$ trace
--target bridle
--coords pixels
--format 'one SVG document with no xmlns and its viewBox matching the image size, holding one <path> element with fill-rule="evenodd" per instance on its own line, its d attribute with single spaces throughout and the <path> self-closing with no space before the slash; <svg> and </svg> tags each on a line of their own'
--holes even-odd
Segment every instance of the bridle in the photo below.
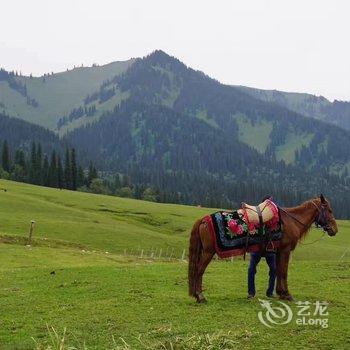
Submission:
<svg viewBox="0 0 350 350">
<path fill-rule="evenodd" d="M 310 202 L 315 206 L 318 211 L 318 215 L 315 219 L 314 222 L 317 228 L 321 227 L 324 231 L 328 232 L 330 229 L 329 221 L 327 215 L 326 216 L 326 211 L 327 209 L 325 204 L 321 203 L 321 208 L 318 207 L 313 201 Z"/>
<path fill-rule="evenodd" d="M 313 224 L 314 222 L 317 228 L 321 227 L 324 231 L 328 232 L 330 228 L 329 221 L 326 214 L 326 205 L 322 203 L 321 204 L 321 208 L 320 208 L 316 205 L 314 201 L 310 201 L 315 207 L 317 209 L 318 213 L 317 217 L 314 219 Z M 302 222 L 297 218 L 293 215 L 282 208 L 278 206 L 278 209 L 283 212 L 288 216 L 301 225 L 308 230 L 309 226 Z"/>
</svg>

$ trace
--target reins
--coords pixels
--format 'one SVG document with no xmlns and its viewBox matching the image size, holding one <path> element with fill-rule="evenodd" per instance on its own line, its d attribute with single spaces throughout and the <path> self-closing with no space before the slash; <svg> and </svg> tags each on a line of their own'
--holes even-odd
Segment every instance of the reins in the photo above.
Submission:
<svg viewBox="0 0 350 350">
<path fill-rule="evenodd" d="M 305 243 L 300 242 L 299 244 L 304 245 L 308 245 L 313 244 L 321 240 L 325 237 L 326 233 L 325 231 L 324 231 L 321 236 L 317 239 L 311 242 Z"/>
<path fill-rule="evenodd" d="M 309 226 L 300 221 L 300 220 L 293 215 L 289 213 L 284 209 L 279 206 L 277 206 L 279 210 L 283 212 L 288 216 L 303 226 L 308 229 L 309 227 Z"/>
<path fill-rule="evenodd" d="M 309 229 L 309 226 L 300 221 L 300 220 L 293 215 L 289 213 L 285 210 L 282 208 L 278 206 L 278 209 L 283 212 L 288 216 L 303 226 L 307 229 Z M 324 230 L 322 234 L 318 239 L 317 239 L 311 242 L 305 243 L 300 242 L 301 245 L 308 245 L 313 244 L 321 240 L 325 237 L 326 232 Z M 311 202 L 315 207 L 317 210 L 320 215 L 321 213 L 321 211 L 316 204 L 312 201 Z M 315 222 L 317 227 L 318 227 L 318 224 L 316 220 Z"/>
</svg>

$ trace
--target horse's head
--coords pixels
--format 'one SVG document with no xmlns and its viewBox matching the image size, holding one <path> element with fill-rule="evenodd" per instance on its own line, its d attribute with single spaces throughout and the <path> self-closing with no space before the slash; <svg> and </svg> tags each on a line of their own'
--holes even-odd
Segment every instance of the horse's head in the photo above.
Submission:
<svg viewBox="0 0 350 350">
<path fill-rule="evenodd" d="M 319 204 L 320 206 L 318 215 L 315 220 L 316 225 L 322 227 L 324 231 L 328 233 L 329 236 L 335 236 L 338 231 L 338 229 L 336 221 L 333 215 L 333 211 L 331 207 L 330 202 L 321 194 L 319 198 Z"/>
</svg>

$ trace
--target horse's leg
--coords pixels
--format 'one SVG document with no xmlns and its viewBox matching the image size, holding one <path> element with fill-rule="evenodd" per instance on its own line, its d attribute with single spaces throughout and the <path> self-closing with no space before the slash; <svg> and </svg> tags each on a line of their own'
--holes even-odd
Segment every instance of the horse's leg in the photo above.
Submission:
<svg viewBox="0 0 350 350">
<path fill-rule="evenodd" d="M 276 273 L 277 277 L 276 286 L 276 293 L 280 296 L 282 293 L 282 284 L 281 275 L 282 277 L 281 268 L 281 259 L 282 261 L 281 255 L 281 251 L 278 251 L 276 255 Z"/>
<path fill-rule="evenodd" d="M 290 254 L 290 250 L 291 249 L 287 248 L 285 249 L 280 251 L 278 255 L 277 270 L 277 286 L 276 291 L 280 298 L 292 301 L 293 299 L 288 290 L 288 285 L 287 281 L 288 273 L 288 266 Z"/>
<path fill-rule="evenodd" d="M 203 275 L 208 265 L 212 259 L 214 255 L 215 251 L 214 243 L 210 234 L 208 226 L 205 222 L 204 224 L 200 226 L 199 231 L 199 235 L 201 240 L 202 246 L 202 253 L 198 264 L 197 275 L 196 292 L 196 296 L 197 302 L 201 303 L 206 302 L 206 300 L 202 292 L 202 281 Z"/>
<path fill-rule="evenodd" d="M 210 251 L 204 251 L 201 257 L 199 264 L 197 279 L 197 283 L 196 298 L 198 303 L 202 303 L 206 302 L 206 300 L 202 292 L 202 281 L 203 275 L 208 265 L 212 259 L 214 254 L 214 252 Z"/>
</svg>

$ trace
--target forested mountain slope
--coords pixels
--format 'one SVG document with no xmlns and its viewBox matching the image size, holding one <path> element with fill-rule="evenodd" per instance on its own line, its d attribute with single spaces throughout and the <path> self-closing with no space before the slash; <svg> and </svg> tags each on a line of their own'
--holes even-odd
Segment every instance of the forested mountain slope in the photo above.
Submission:
<svg viewBox="0 0 350 350">
<path fill-rule="evenodd" d="M 255 97 L 264 101 L 272 102 L 308 117 L 310 117 L 321 120 L 336 125 L 345 129 L 350 130 L 350 102 L 337 100 L 331 102 L 323 96 L 319 96 L 303 93 L 297 93 L 285 92 L 274 90 L 264 90 L 240 86 L 240 88 L 245 92 Z"/>
<path fill-rule="evenodd" d="M 322 192 L 331 197 L 340 217 L 350 215 L 349 169 L 350 165 L 350 132 L 334 125 L 302 115 L 273 101 L 266 101 L 238 87 L 223 85 L 202 73 L 189 68 L 175 58 L 157 50 L 149 56 L 126 63 L 118 71 L 114 68 L 94 85 L 94 89 L 78 89 L 81 99 L 69 113 L 58 119 L 53 117 L 63 138 L 62 142 L 74 146 L 86 166 L 91 160 L 108 176 L 116 172 L 128 175 L 131 180 L 130 186 L 150 186 L 159 192 L 159 198 L 163 201 L 205 205 L 234 207 L 242 200 L 257 202 L 267 193 L 273 193 L 281 204 L 291 205 Z M 26 84 L 21 85 L 19 77 L 7 76 L 7 84 L 18 90 L 22 97 L 27 96 L 27 103 L 35 105 L 36 98 Z M 56 76 L 49 76 L 43 84 Z M 75 99 L 71 95 L 71 107 Z"/>
<path fill-rule="evenodd" d="M 257 202 L 267 193 L 273 193 L 281 203 L 290 204 L 312 197 L 321 191 L 329 193 L 340 215 L 346 215 L 347 209 L 341 205 L 345 195 L 350 195 L 349 182 L 346 178 L 330 175 L 327 171 L 320 169 L 315 173 L 294 165 L 288 165 L 271 157 L 267 154 L 262 154 L 231 136 L 234 131 L 234 121 L 219 132 L 214 127 L 201 120 L 173 110 L 168 107 L 137 102 L 130 100 L 123 103 L 112 112 L 105 116 L 97 123 L 75 130 L 67 136 L 68 142 L 74 144 L 82 150 L 80 156 L 94 161 L 99 168 L 103 168 L 111 172 L 118 172 L 128 174 L 135 185 L 150 186 L 161 191 L 163 201 L 233 207 L 239 205 L 242 200 Z"/>
<path fill-rule="evenodd" d="M 277 160 L 282 160 L 289 164 L 298 164 L 316 169 L 325 168 L 343 174 L 349 165 L 350 133 L 326 123 L 308 118 L 276 104 L 259 100 L 243 92 L 239 88 L 223 85 L 201 73 L 188 68 L 176 59 L 158 51 L 143 59 L 137 61 L 122 75 L 118 76 L 116 80 L 121 91 L 129 94 L 132 99 L 147 104 L 162 105 L 193 118 L 199 119 L 211 126 L 213 131 L 220 134 L 225 130 L 230 130 L 228 137 L 246 144 L 255 149 L 262 154 L 267 154 Z"/>
<path fill-rule="evenodd" d="M 16 118 L 10 117 L 5 114 L 0 112 L 0 148 L 5 140 L 6 140 L 11 150 L 20 149 L 29 152 L 33 142 L 40 143 L 46 154 L 50 154 L 54 150 L 63 152 L 65 148 L 65 142 L 59 139 L 55 133 L 42 127 Z"/>
</svg>

